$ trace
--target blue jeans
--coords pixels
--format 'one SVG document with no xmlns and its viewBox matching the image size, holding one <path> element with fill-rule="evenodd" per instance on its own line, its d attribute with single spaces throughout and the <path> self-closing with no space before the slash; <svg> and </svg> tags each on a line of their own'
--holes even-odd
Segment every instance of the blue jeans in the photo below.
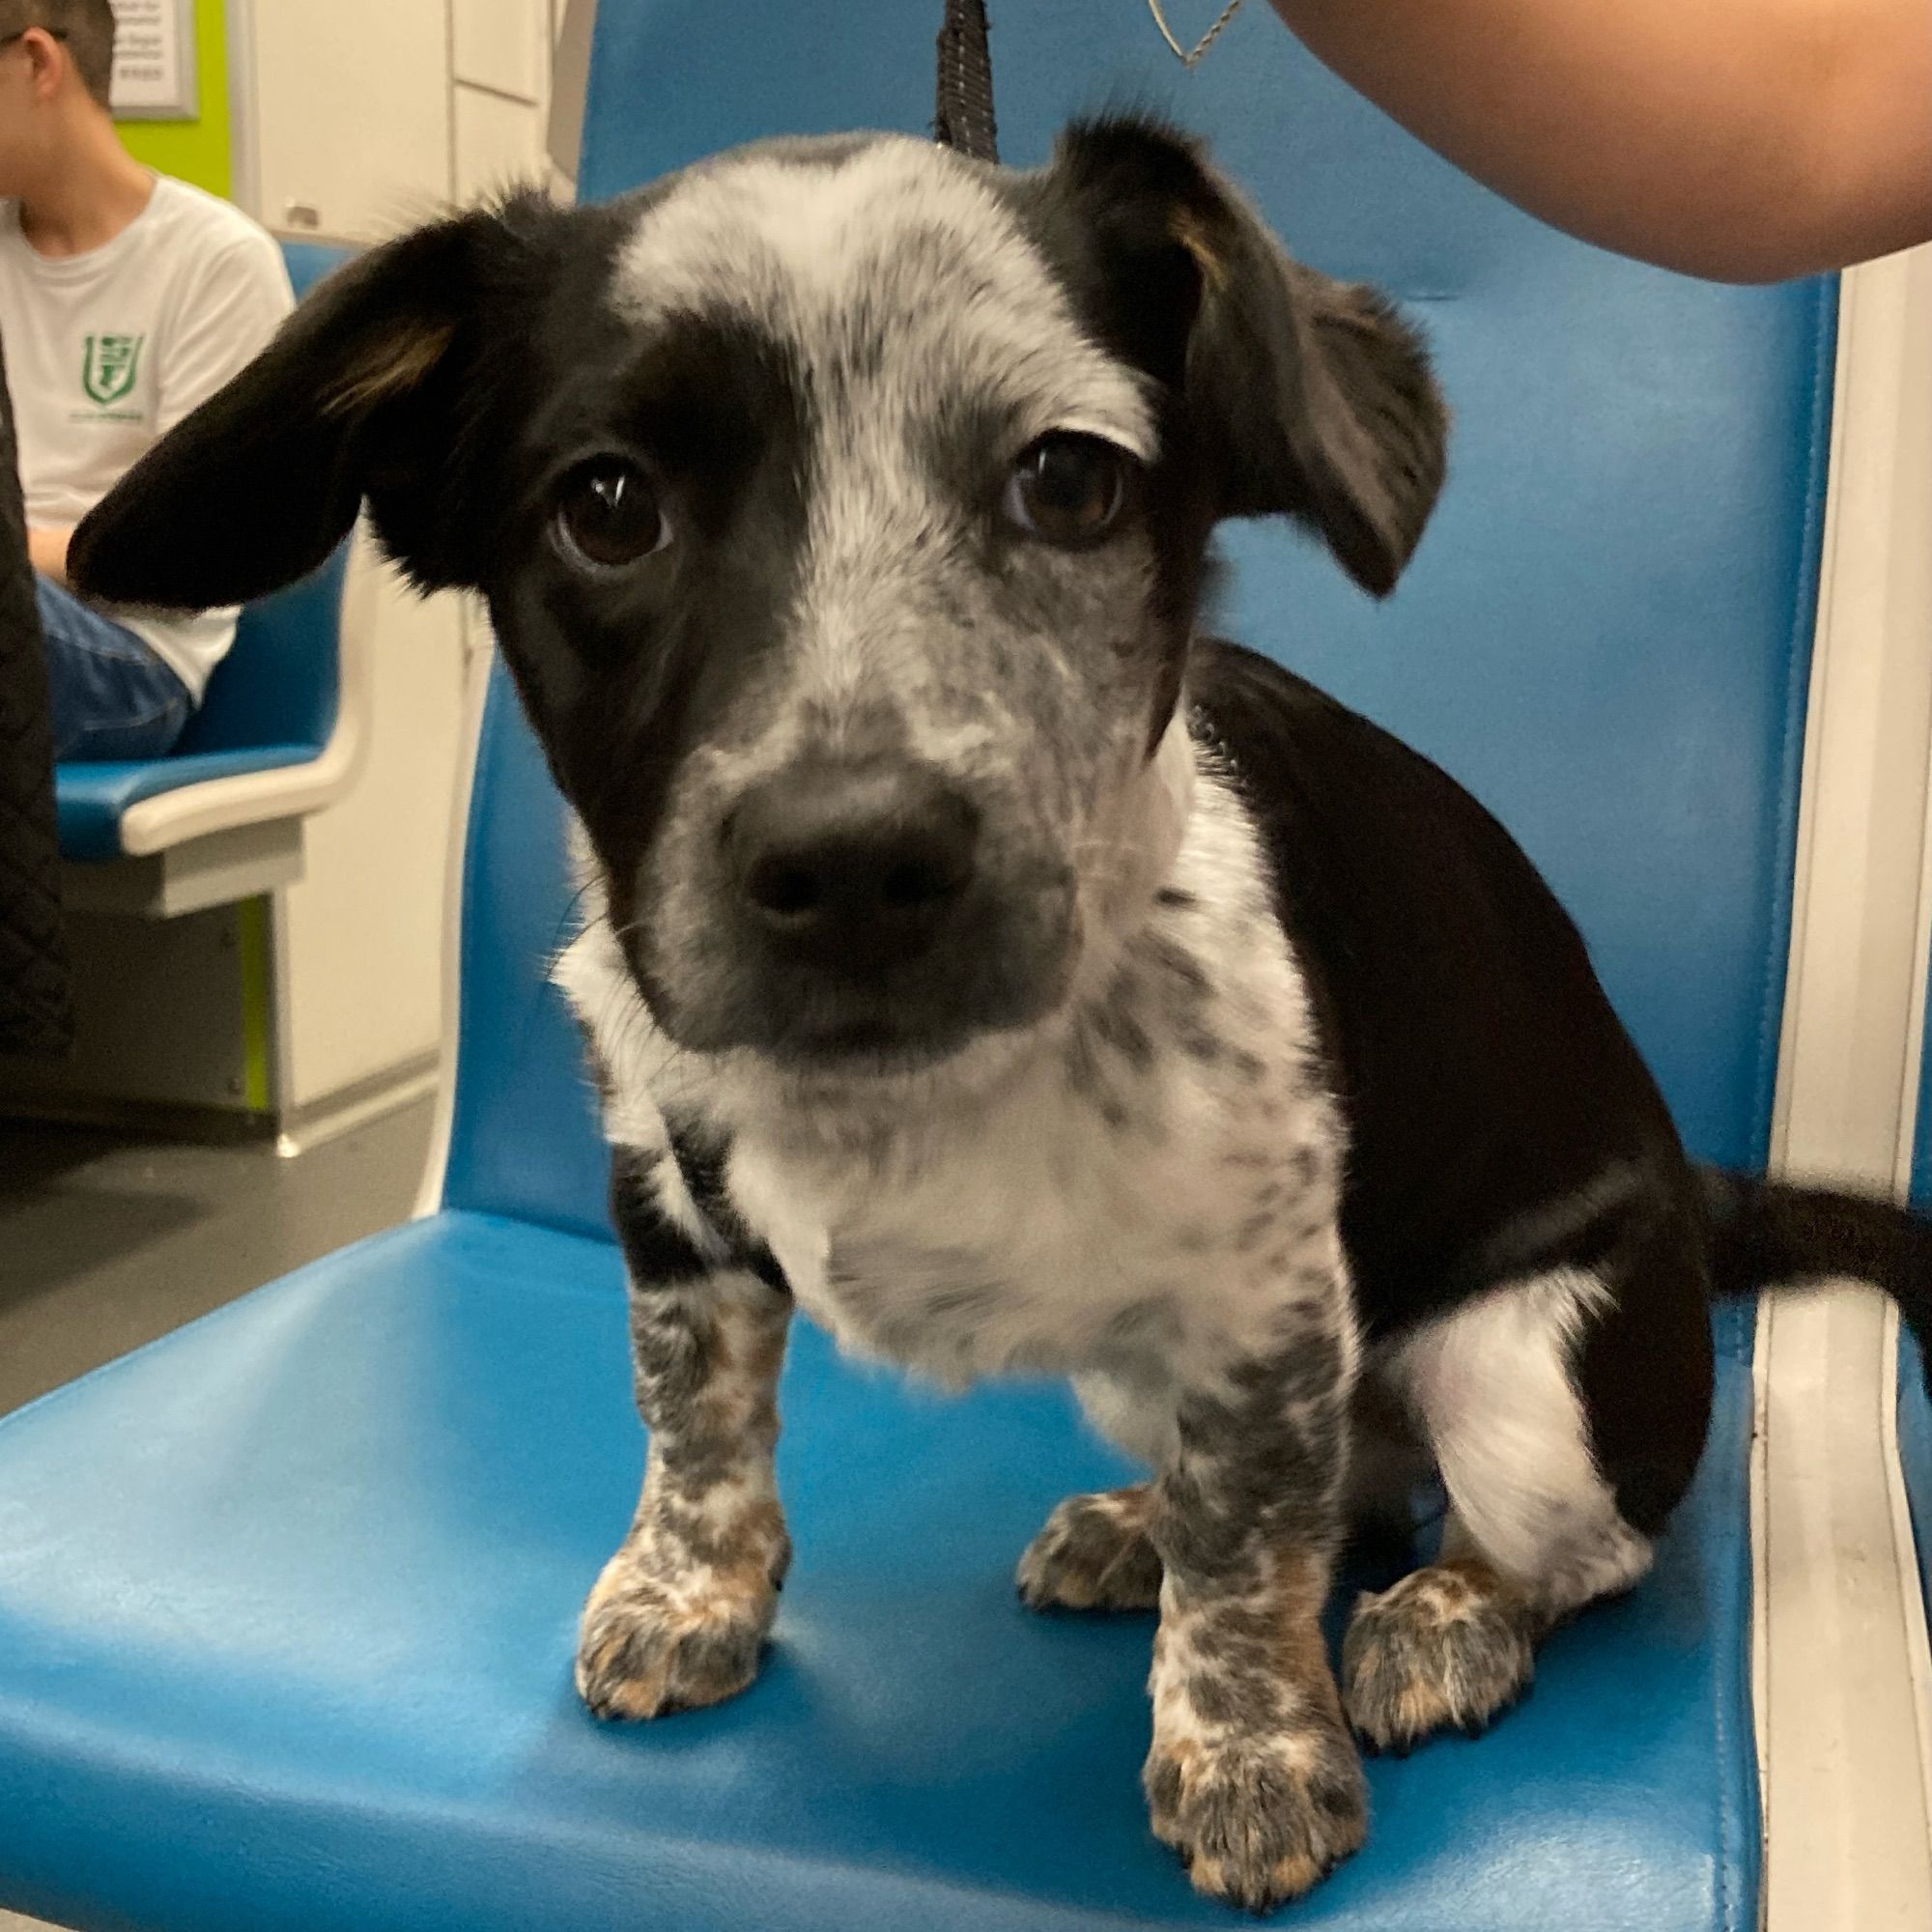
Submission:
<svg viewBox="0 0 1932 1932">
<path fill-rule="evenodd" d="M 55 762 L 141 760 L 161 756 L 173 748 L 194 708 L 186 687 L 143 639 L 80 602 L 58 583 L 36 572 L 37 604 L 45 643 Z"/>
</svg>

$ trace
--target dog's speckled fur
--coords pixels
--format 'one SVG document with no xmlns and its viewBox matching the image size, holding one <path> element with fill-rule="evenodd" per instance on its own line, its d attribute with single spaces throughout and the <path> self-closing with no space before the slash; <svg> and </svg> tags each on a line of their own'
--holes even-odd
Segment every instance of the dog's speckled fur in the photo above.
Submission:
<svg viewBox="0 0 1932 1932">
<path fill-rule="evenodd" d="M 259 595 L 321 560 L 367 501 L 380 535 L 418 583 L 478 588 L 577 830 L 585 921 L 554 970 L 592 1045 L 649 1450 L 637 1518 L 584 1609 L 577 1679 L 597 1713 L 639 1719 L 732 1695 L 755 1671 L 790 1552 L 773 1468 L 780 1365 L 794 1305 L 850 1348 L 954 1384 L 1015 1370 L 1068 1375 L 1094 1423 L 1150 1465 L 1147 1484 L 1061 1505 L 1020 1560 L 1019 1590 L 1037 1608 L 1157 1608 L 1150 1817 L 1206 1891 L 1257 1911 L 1304 1890 L 1364 1840 L 1366 1790 L 1348 1724 L 1379 1748 L 1489 1722 L 1524 1686 L 1548 1625 L 1636 1579 L 1696 1463 L 1710 1397 L 1709 1293 L 1861 1258 L 1924 1317 L 1924 1231 L 1870 1205 L 1696 1178 L 1563 912 L 1503 830 L 1437 769 L 1271 664 L 1200 636 L 1215 523 L 1276 514 L 1310 528 L 1367 590 L 1394 585 L 1442 481 L 1445 418 L 1420 343 L 1380 298 L 1298 268 L 1188 141 L 1138 122 L 1075 128 L 1044 169 L 1016 175 L 895 136 L 771 143 L 717 158 L 609 207 L 562 212 L 527 196 L 407 236 L 334 277 L 257 363 L 156 447 L 75 534 L 73 567 L 90 595 L 192 609 Z M 813 774 L 863 770 L 944 804 L 971 847 L 908 944 L 867 954 L 800 946 L 731 860 L 752 801 L 781 823 Z M 1381 1513 L 1417 1464 L 1438 1468 L 1454 1509 L 1440 1560 L 1356 1608 L 1337 1691 L 1318 1622 L 1349 1514 Z M 1047 532 L 1014 496 L 1046 437 L 1106 456 L 1099 523 Z M 650 513 L 636 548 L 594 558 L 570 532 L 586 478 L 616 473 Z"/>
</svg>

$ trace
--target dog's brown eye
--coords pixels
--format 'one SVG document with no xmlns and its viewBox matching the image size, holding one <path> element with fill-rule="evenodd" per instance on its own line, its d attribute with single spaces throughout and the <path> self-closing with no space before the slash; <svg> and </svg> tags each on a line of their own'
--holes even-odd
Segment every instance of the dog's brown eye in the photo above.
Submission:
<svg viewBox="0 0 1932 1932">
<path fill-rule="evenodd" d="M 567 554 L 605 570 L 621 567 L 662 549 L 669 540 L 670 531 L 649 480 L 636 466 L 618 459 L 607 459 L 583 466 L 566 478 L 557 501 L 554 524 Z"/>
<path fill-rule="evenodd" d="M 1021 455 L 1009 483 L 1005 500 L 1006 515 L 1022 528 L 1049 543 L 1075 546 L 1095 541 L 1113 526 L 1125 499 L 1129 457 L 1113 445 L 1093 436 L 1064 432 L 1041 437 Z"/>
</svg>

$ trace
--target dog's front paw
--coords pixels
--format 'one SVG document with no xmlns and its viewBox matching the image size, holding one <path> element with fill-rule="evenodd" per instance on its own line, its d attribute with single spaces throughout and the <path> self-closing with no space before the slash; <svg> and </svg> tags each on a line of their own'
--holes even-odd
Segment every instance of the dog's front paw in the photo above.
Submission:
<svg viewBox="0 0 1932 1932">
<path fill-rule="evenodd" d="M 1143 1774 L 1152 1830 L 1186 1861 L 1195 1889 L 1259 1915 L 1304 1893 L 1364 1842 L 1367 1826 L 1367 1789 L 1355 1750 L 1340 1722 L 1315 1721 L 1303 1728 L 1238 1732 L 1216 1738 L 1156 1738 Z"/>
<path fill-rule="evenodd" d="M 1138 1486 L 1112 1492 L 1072 1496 L 1058 1504 L 1020 1559 L 1015 1579 L 1020 1595 L 1030 1607 L 1117 1610 L 1151 1609 L 1158 1604 L 1162 1576 L 1161 1562 L 1146 1533 L 1151 1505 L 1147 1487 Z"/>
<path fill-rule="evenodd" d="M 1479 1563 L 1447 1563 L 1415 1571 L 1379 1597 L 1363 1597 L 1356 1606 L 1343 1645 L 1342 1690 L 1346 1710 L 1357 1733 L 1373 1749 L 1404 1752 L 1432 1734 L 1452 1729 L 1474 1735 L 1522 1695 L 1533 1676 L 1538 1621 L 1520 1594 Z"/>
<path fill-rule="evenodd" d="M 776 1613 L 778 1582 L 783 1562 L 755 1562 L 725 1567 L 666 1560 L 647 1545 L 631 1544 L 609 1563 L 588 1600 L 582 1618 L 576 1662 L 576 1688 L 593 1714 L 606 1719 L 641 1719 L 720 1702 L 746 1689 L 754 1677 Z"/>
</svg>

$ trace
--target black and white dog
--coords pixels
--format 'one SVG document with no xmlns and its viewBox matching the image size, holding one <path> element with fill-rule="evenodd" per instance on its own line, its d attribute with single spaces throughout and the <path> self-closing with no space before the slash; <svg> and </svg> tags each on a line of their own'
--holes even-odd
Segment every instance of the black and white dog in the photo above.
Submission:
<svg viewBox="0 0 1932 1932">
<path fill-rule="evenodd" d="M 1357 1737 L 1378 1749 L 1489 1721 L 1523 1690 L 1551 1623 L 1637 1581 L 1700 1457 L 1712 1382 L 1709 1299 L 1778 1277 L 1858 1270 L 1928 1310 L 1924 1231 L 1889 1208 L 1699 1176 L 1552 895 L 1500 826 L 1429 762 L 1268 662 L 1197 633 L 1218 521 L 1283 514 L 1312 528 L 1368 591 L 1394 585 L 1441 483 L 1446 417 L 1419 341 L 1375 295 L 1296 267 L 1189 142 L 1152 125 L 1077 126 L 1041 171 L 1010 173 L 905 137 L 777 142 L 724 155 L 611 206 L 563 213 L 532 197 L 441 222 L 378 250 L 327 284 L 253 366 L 164 440 L 82 526 L 72 554 L 85 591 L 127 603 L 191 608 L 252 598 L 317 564 L 367 502 L 384 543 L 420 585 L 477 587 L 581 835 L 590 913 L 556 971 L 588 1035 L 602 1088 L 649 1457 L 638 1517 L 585 1610 L 578 1682 L 598 1714 L 640 1719 L 730 1696 L 753 1676 L 790 1552 L 773 1473 L 777 1382 L 794 1303 L 855 1349 L 957 1382 L 1010 1370 L 1069 1374 L 1096 1425 L 1148 1461 L 1147 1485 L 1063 1503 L 1019 1560 L 1019 1589 L 1035 1606 L 1158 1606 L 1147 1798 L 1202 1889 L 1257 1910 L 1302 1891 L 1364 1839 Z M 1347 1523 L 1419 1463 L 1438 1468 L 1453 1506 L 1440 1558 L 1355 1609 L 1335 1681 L 1317 1622 Z"/>
</svg>

